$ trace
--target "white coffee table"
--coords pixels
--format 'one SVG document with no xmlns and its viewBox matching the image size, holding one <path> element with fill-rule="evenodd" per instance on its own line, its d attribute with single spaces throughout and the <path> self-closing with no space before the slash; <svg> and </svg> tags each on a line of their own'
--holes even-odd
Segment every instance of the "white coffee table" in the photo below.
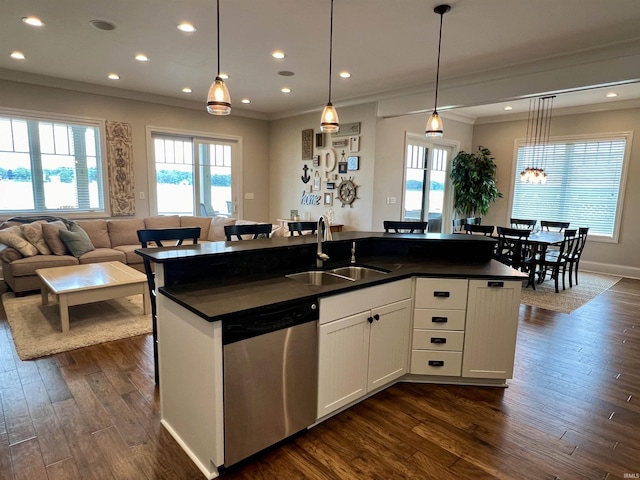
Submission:
<svg viewBox="0 0 640 480">
<path fill-rule="evenodd" d="M 41 293 L 43 305 L 47 305 L 49 300 L 49 291 L 55 296 L 59 304 L 62 332 L 69 332 L 69 306 L 77 305 L 112 299 L 139 294 L 143 294 L 143 313 L 148 314 L 150 303 L 146 275 L 118 261 L 39 269 L 35 271 L 42 281 Z"/>
</svg>

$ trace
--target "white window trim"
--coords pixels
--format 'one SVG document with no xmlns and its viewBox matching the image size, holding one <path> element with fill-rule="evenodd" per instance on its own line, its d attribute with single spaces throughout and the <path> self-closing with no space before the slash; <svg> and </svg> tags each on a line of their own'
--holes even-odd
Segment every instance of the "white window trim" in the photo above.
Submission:
<svg viewBox="0 0 640 480">
<path fill-rule="evenodd" d="M 171 135 L 183 137 L 188 137 L 194 140 L 201 140 L 209 142 L 223 141 L 235 143 L 235 149 L 232 170 L 238 173 L 232 174 L 232 190 L 234 194 L 233 204 L 235 209 L 232 215 L 236 218 L 243 218 L 243 204 L 242 200 L 244 196 L 242 188 L 243 184 L 242 174 L 243 170 L 243 148 L 242 137 L 238 136 L 178 129 L 147 125 L 146 132 L 147 170 L 149 209 L 151 215 L 157 215 L 157 196 L 155 172 L 155 160 L 153 154 L 153 135 Z M 194 151 L 194 160 L 197 157 Z"/>
<path fill-rule="evenodd" d="M 622 131 L 618 132 L 613 132 L 593 134 L 581 134 L 549 137 L 549 143 L 562 143 L 586 141 L 610 140 L 624 138 L 625 140 L 625 150 L 622 167 L 618 202 L 616 207 L 617 213 L 614 225 L 612 236 L 597 235 L 589 233 L 589 240 L 601 243 L 619 243 L 620 228 L 623 215 L 623 210 L 625 195 L 633 138 L 633 131 Z M 527 141 L 525 138 L 515 138 L 514 143 L 512 159 L 511 192 L 505 225 L 509 224 L 512 212 L 516 180 L 519 175 L 517 168 L 517 162 L 518 148 Z"/>
<path fill-rule="evenodd" d="M 90 212 L 65 212 L 65 217 L 73 219 L 90 218 L 103 218 L 111 216 L 109 195 L 110 189 L 108 173 L 108 165 L 106 135 L 106 119 L 100 118 L 37 111 L 16 109 L 0 107 L 0 116 L 7 116 L 13 118 L 20 118 L 48 122 L 53 122 L 72 123 L 94 127 L 99 129 L 100 133 L 100 140 L 99 145 L 101 157 L 104 195 L 103 202 L 104 208 L 102 211 Z"/>
</svg>

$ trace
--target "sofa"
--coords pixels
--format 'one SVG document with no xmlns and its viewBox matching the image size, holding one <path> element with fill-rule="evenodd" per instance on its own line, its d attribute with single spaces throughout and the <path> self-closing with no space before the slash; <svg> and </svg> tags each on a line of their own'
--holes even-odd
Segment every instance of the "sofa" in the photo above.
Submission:
<svg viewBox="0 0 640 480">
<path fill-rule="evenodd" d="M 111 261 L 119 261 L 144 272 L 142 258 L 134 252 L 140 245 L 136 230 L 145 229 L 187 227 L 201 227 L 200 241 L 225 241 L 224 225 L 236 224 L 236 219 L 220 216 L 212 217 L 174 216 L 156 216 L 144 218 L 67 220 L 58 218 L 38 219 L 28 223 L 28 218 L 20 217 L 18 221 L 10 219 L 0 224 L 0 260 L 3 278 L 9 288 L 17 294 L 40 289 L 40 281 L 35 273 L 37 269 L 44 268 Z"/>
</svg>

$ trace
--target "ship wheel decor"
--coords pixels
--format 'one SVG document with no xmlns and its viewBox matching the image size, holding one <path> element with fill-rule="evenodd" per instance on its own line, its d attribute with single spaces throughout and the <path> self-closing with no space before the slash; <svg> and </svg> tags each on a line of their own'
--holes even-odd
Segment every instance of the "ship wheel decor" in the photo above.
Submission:
<svg viewBox="0 0 640 480">
<path fill-rule="evenodd" d="M 337 187 L 337 197 L 342 203 L 342 207 L 349 205 L 352 209 L 354 200 L 358 198 L 357 195 L 357 190 L 358 186 L 353 182 L 352 177 L 346 178 L 342 177 L 341 181 Z"/>
</svg>

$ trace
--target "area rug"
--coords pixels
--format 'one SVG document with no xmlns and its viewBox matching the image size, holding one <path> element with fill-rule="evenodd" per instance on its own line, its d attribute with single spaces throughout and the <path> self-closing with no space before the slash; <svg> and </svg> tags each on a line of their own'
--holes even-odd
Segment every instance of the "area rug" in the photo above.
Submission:
<svg viewBox="0 0 640 480">
<path fill-rule="evenodd" d="M 579 284 L 569 288 L 567 277 L 566 284 L 566 290 L 563 291 L 560 283 L 560 293 L 555 293 L 554 281 L 548 280 L 541 284 L 537 284 L 535 292 L 531 287 L 525 288 L 523 284 L 521 303 L 527 305 L 546 309 L 564 313 L 571 313 L 590 301 L 594 298 L 614 285 L 621 279 L 620 277 L 586 272 L 579 272 Z"/>
<path fill-rule="evenodd" d="M 15 297 L 13 293 L 4 293 L 2 300 L 18 355 L 22 361 L 71 350 L 86 346 L 148 333 L 152 330 L 151 314 L 142 314 L 142 294 L 111 300 L 69 307 L 70 331 L 62 334 L 58 304 L 51 302 L 45 306 L 41 305 L 41 298 L 40 294 L 21 297 Z"/>
</svg>

